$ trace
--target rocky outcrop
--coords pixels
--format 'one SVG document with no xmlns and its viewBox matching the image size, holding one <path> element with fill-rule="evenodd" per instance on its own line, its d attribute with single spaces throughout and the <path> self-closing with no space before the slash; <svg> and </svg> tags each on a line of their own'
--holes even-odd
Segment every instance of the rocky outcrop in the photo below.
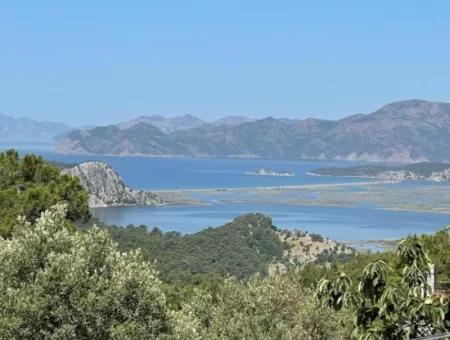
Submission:
<svg viewBox="0 0 450 340">
<path fill-rule="evenodd" d="M 344 258 L 355 254 L 355 249 L 354 249 L 343 244 L 323 237 L 319 234 L 304 232 L 297 230 L 280 230 L 276 232 L 281 241 L 285 243 L 288 247 L 284 252 L 283 257 L 283 261 L 273 263 L 269 266 L 268 271 L 269 275 L 273 276 L 281 273 L 286 273 L 290 267 L 307 264 L 313 262 L 323 264 L 332 262 L 340 258 Z"/>
<path fill-rule="evenodd" d="M 126 186 L 120 176 L 107 164 L 103 162 L 97 162 L 92 161 L 82 163 L 70 168 L 62 170 L 63 173 L 78 177 L 82 185 L 88 192 L 90 196 L 88 204 L 92 207 L 122 206 L 129 205 L 145 205 L 147 206 L 160 205 L 164 203 L 159 197 L 152 193 L 147 191 L 137 191 Z"/>
<path fill-rule="evenodd" d="M 440 171 L 433 172 L 428 178 L 428 180 L 434 181 L 437 182 L 443 182 L 450 181 L 450 168 L 448 169 L 447 169 Z"/>
<path fill-rule="evenodd" d="M 389 170 L 391 171 L 387 171 L 381 172 L 375 176 L 375 178 L 382 179 L 398 181 L 401 180 L 424 180 L 428 179 L 423 175 L 418 173 L 410 172 L 412 171 L 400 170 L 395 171 Z"/>
<path fill-rule="evenodd" d="M 450 181 L 450 168 L 445 170 L 440 171 L 436 171 L 432 173 L 428 176 L 422 174 L 416 173 L 409 171 L 388 171 L 380 173 L 377 177 L 381 179 L 400 180 L 421 180 L 437 182 L 446 182 Z"/>
<path fill-rule="evenodd" d="M 399 181 L 408 180 L 419 180 L 439 182 L 445 182 L 450 181 L 450 163 L 429 163 L 425 162 L 401 166 L 396 166 L 366 165 L 350 167 L 337 167 L 321 168 L 313 170 L 307 174 L 314 175 L 337 176 L 352 177 L 374 178 L 378 179 Z"/>
</svg>

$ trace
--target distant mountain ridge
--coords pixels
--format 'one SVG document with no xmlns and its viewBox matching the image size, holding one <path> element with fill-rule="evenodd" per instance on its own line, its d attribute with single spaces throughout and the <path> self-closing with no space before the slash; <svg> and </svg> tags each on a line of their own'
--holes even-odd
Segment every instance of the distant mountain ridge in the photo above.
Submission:
<svg viewBox="0 0 450 340">
<path fill-rule="evenodd" d="M 180 130 L 189 129 L 201 126 L 207 123 L 199 118 L 188 114 L 186 115 L 166 118 L 159 115 L 145 116 L 141 116 L 135 119 L 117 124 L 120 129 L 127 129 L 136 125 L 140 123 L 148 124 L 153 126 L 159 129 L 165 133 L 169 133 Z"/>
<path fill-rule="evenodd" d="M 218 119 L 212 122 L 211 124 L 217 126 L 235 126 L 241 124 L 251 122 L 256 120 L 247 117 L 241 116 L 227 116 Z"/>
<path fill-rule="evenodd" d="M 71 132 L 57 147 L 58 152 L 70 154 L 92 154 L 168 156 L 274 158 L 283 159 L 348 160 L 379 162 L 422 162 L 426 161 L 443 162 L 450 160 L 450 104 L 446 103 L 417 100 L 408 100 L 389 104 L 370 114 L 357 114 L 335 121 L 316 119 L 295 120 L 268 118 L 231 125 L 204 124 L 193 128 L 180 129 L 167 133 L 150 124 L 143 122 L 122 129 L 116 126 L 100 127 L 89 130 Z"/>
<path fill-rule="evenodd" d="M 56 137 L 71 130 L 71 127 L 61 123 L 46 121 L 39 121 L 28 118 L 21 117 L 19 118 L 15 118 L 11 116 L 0 114 L 0 142 L 9 142 L 7 143 L 15 142 L 26 143 L 24 142 L 33 143 L 54 143 Z"/>
<path fill-rule="evenodd" d="M 255 121 L 254 119 L 242 116 L 225 116 L 209 123 L 195 116 L 188 114 L 182 116 L 168 117 L 164 117 L 159 115 L 141 116 L 134 119 L 117 124 L 118 127 L 122 129 L 127 129 L 139 123 L 143 123 L 151 125 L 159 129 L 165 133 L 171 133 L 177 131 L 190 129 L 208 125 L 219 126 L 234 126 L 245 123 Z"/>
</svg>

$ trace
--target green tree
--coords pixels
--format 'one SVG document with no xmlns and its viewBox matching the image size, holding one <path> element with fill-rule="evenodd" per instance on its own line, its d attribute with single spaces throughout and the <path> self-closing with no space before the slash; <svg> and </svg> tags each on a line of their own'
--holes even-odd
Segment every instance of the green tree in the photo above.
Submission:
<svg viewBox="0 0 450 340">
<path fill-rule="evenodd" d="M 181 339 L 315 339 L 342 339 L 341 328 L 338 321 L 338 314 L 330 310 L 322 310 L 318 307 L 311 291 L 302 287 L 296 275 L 289 275 L 263 278 L 257 276 L 244 283 L 229 278 L 214 292 L 208 292 L 198 288 L 193 296 L 177 313 L 176 338 Z"/>
<path fill-rule="evenodd" d="M 432 235 L 421 235 L 420 240 L 423 244 L 433 264 L 438 265 L 450 265 L 450 226 L 443 229 Z"/>
<path fill-rule="evenodd" d="M 0 239 L 0 339 L 110 339 L 150 339 L 169 334 L 171 330 L 171 319 L 157 274 L 151 265 L 143 260 L 139 250 L 120 254 L 108 233 L 95 227 L 85 233 L 69 231 L 65 226 L 66 205 L 56 205 L 44 213 L 32 224 L 21 218 L 13 232 L 11 239 Z"/>
<path fill-rule="evenodd" d="M 25 155 L 21 160 L 17 151 L 9 150 L 0 154 L 0 236 L 8 237 L 15 223 L 16 217 L 20 215 L 25 216 L 27 220 L 32 221 L 39 217 L 42 212 L 59 202 L 64 202 L 68 203 L 67 216 L 68 220 L 72 222 L 89 220 L 90 216 L 88 204 L 88 195 L 77 179 L 67 175 L 62 175 L 57 167 L 45 161 L 41 157 L 33 155 Z"/>
<path fill-rule="evenodd" d="M 422 244 L 415 235 L 400 242 L 397 252 L 397 256 L 402 267 L 402 280 L 398 285 L 388 281 L 391 268 L 386 262 L 381 260 L 368 264 L 365 268 L 356 291 L 350 279 L 345 273 L 341 273 L 333 279 L 324 279 L 319 283 L 316 294 L 323 305 L 338 311 L 342 309 L 350 310 L 354 315 L 354 326 L 353 337 L 360 339 L 407 339 L 436 333 L 444 331 L 446 327 L 445 315 L 449 303 L 442 297 L 436 297 L 428 295 L 427 276 L 429 269 L 429 259 Z"/>
</svg>

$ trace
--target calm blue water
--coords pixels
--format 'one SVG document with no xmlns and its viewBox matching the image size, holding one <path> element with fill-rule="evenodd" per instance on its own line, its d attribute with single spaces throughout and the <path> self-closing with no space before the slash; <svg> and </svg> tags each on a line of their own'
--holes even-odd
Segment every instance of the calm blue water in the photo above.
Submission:
<svg viewBox="0 0 450 340">
<path fill-rule="evenodd" d="M 15 147 L 23 152 L 31 152 L 40 154 L 46 159 L 70 163 L 77 163 L 89 160 L 99 160 L 104 161 L 113 167 L 130 187 L 143 190 L 179 189 L 210 188 L 255 187 L 269 186 L 336 183 L 336 178 L 306 175 L 307 172 L 319 167 L 338 166 L 349 166 L 349 162 L 294 161 L 223 159 L 162 158 L 138 157 L 79 156 L 61 155 L 52 152 L 51 145 L 43 150 L 42 145 L 34 147 L 19 145 Z M 261 167 L 277 170 L 291 171 L 297 175 L 293 177 L 267 176 L 255 176 L 244 174 L 248 171 L 253 171 Z M 338 182 L 360 182 L 362 179 L 352 178 L 340 178 Z"/>
<path fill-rule="evenodd" d="M 334 240 L 364 240 L 397 239 L 412 233 L 431 233 L 445 226 L 450 220 L 450 214 L 443 214 L 385 210 L 366 207 L 345 208 L 339 207 L 298 206 L 276 205 L 255 205 L 251 204 L 237 205 L 214 204 L 207 206 L 168 206 L 155 208 L 135 207 L 102 208 L 94 210 L 95 216 L 106 222 L 120 225 L 135 224 L 143 224 L 150 227 L 157 226 L 164 231 L 175 230 L 185 233 L 193 233 L 210 226 L 220 226 L 237 216 L 248 213 L 257 212 L 264 213 L 272 217 L 274 224 L 280 228 L 290 228 L 319 233 Z"/>
<path fill-rule="evenodd" d="M 234 205 L 211 201 L 211 205 L 201 206 L 128 207 L 94 209 L 93 214 L 105 222 L 119 225 L 142 224 L 152 227 L 157 226 L 164 230 L 175 230 L 185 233 L 192 233 L 210 226 L 219 226 L 242 214 L 253 212 L 260 212 L 270 215 L 279 228 L 293 228 L 318 233 L 333 239 L 342 240 L 397 239 L 412 233 L 431 233 L 450 223 L 450 214 L 382 210 L 370 205 L 362 205 L 354 208 L 322 206 L 302 206 L 251 204 Z M 335 166 L 349 166 L 349 163 L 339 162 L 288 161 L 258 160 L 202 159 L 178 159 L 134 157 L 66 156 L 53 153 L 51 147 L 42 148 L 42 145 L 35 148 L 18 146 L 18 150 L 39 153 L 47 159 L 71 163 L 89 160 L 102 160 L 110 164 L 122 177 L 128 185 L 136 189 L 173 189 L 249 187 L 356 182 L 362 179 L 307 176 L 306 172 L 318 167 Z M 261 167 L 295 172 L 296 177 L 269 177 L 244 175 L 246 171 L 251 171 Z"/>
</svg>

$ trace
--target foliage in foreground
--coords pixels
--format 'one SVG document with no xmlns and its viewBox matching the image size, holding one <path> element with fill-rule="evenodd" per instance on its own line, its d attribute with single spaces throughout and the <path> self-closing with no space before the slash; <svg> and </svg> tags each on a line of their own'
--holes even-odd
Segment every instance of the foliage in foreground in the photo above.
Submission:
<svg viewBox="0 0 450 340">
<path fill-rule="evenodd" d="M 338 319 L 338 314 L 333 311 L 319 307 L 312 291 L 304 288 L 299 284 L 298 276 L 294 274 L 266 278 L 254 277 L 246 283 L 242 283 L 232 280 L 226 280 L 213 295 L 202 290 L 197 290 L 196 294 L 189 300 L 177 314 L 176 334 L 178 339 L 306 339 L 337 339 L 344 338 Z"/>
<path fill-rule="evenodd" d="M 0 154 L 0 236 L 9 236 L 18 215 L 24 216 L 30 221 L 34 221 L 44 211 L 59 202 L 67 202 L 67 219 L 72 222 L 83 220 L 87 220 L 90 216 L 88 204 L 88 195 L 80 184 L 78 179 L 67 175 L 61 175 L 59 168 L 45 161 L 41 157 L 33 155 L 26 155 L 20 160 L 17 151 L 10 150 Z"/>
<path fill-rule="evenodd" d="M 147 262 L 143 261 L 139 252 L 120 253 L 107 233 L 95 227 L 86 233 L 70 232 L 65 226 L 65 206 L 57 205 L 45 213 L 32 225 L 22 218 L 15 229 L 11 239 L 0 239 L 0 338 L 41 339 L 47 338 L 70 339 L 96 339 L 119 338 L 139 339 L 154 338 L 171 330 L 169 314 L 156 272 Z"/>
<path fill-rule="evenodd" d="M 395 285 L 387 279 L 392 268 L 385 262 L 380 260 L 366 266 L 357 290 L 353 289 L 351 280 L 345 273 L 341 273 L 331 280 L 323 279 L 318 286 L 317 294 L 323 305 L 337 311 L 344 309 L 350 310 L 354 315 L 354 326 L 353 337 L 360 339 L 406 339 L 444 332 L 449 325 L 446 315 L 448 311 L 448 300 L 437 296 L 430 296 L 427 278 L 430 262 L 422 244 L 415 235 L 400 242 L 397 253 L 402 270 L 402 278 L 400 284 Z"/>
<path fill-rule="evenodd" d="M 420 240 L 424 246 L 426 251 L 430 258 L 432 263 L 436 265 L 450 265 L 450 226 L 447 226 L 446 228 L 439 231 L 434 234 L 430 235 L 421 235 Z"/>
</svg>

